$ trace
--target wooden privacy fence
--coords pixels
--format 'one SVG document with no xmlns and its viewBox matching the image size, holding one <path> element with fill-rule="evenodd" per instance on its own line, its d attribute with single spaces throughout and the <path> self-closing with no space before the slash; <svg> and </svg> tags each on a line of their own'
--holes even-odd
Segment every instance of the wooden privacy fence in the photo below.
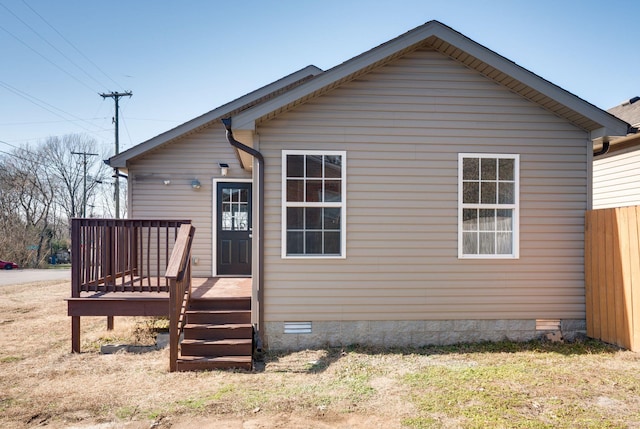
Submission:
<svg viewBox="0 0 640 429">
<path fill-rule="evenodd" d="M 591 337 L 635 351 L 640 351 L 640 206 L 593 210 L 586 212 L 585 225 L 585 278 L 587 335 Z"/>
</svg>

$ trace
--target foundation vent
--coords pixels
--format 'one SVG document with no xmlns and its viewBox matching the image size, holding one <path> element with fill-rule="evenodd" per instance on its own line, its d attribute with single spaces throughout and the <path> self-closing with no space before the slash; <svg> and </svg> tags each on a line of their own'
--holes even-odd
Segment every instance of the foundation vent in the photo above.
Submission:
<svg viewBox="0 0 640 429">
<path fill-rule="evenodd" d="M 560 331 L 561 327 L 561 323 L 560 319 L 536 319 L 536 331 Z"/>
<path fill-rule="evenodd" d="M 284 334 L 312 334 L 312 322 L 284 322 Z"/>
</svg>

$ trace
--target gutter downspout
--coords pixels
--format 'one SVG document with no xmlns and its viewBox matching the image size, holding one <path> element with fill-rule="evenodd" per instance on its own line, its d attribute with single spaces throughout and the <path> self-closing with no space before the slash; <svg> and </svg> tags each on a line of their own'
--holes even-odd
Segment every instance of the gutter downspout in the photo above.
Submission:
<svg viewBox="0 0 640 429">
<path fill-rule="evenodd" d="M 226 131 L 226 137 L 230 145 L 252 156 L 257 161 L 258 171 L 258 181 L 257 185 L 258 197 L 258 232 L 257 236 L 258 244 L 258 270 L 257 274 L 258 294 L 257 298 L 258 304 L 258 319 L 257 328 L 258 336 L 255 347 L 257 353 L 262 353 L 264 341 L 264 310 L 263 310 L 264 294 L 263 284 L 264 270 L 263 264 L 264 256 L 264 157 L 259 151 L 240 142 L 235 139 L 231 128 L 232 118 L 222 118 L 221 120 L 225 127 Z"/>
<path fill-rule="evenodd" d="M 596 157 L 608 153 L 610 146 L 610 142 L 608 141 L 604 141 L 602 145 L 602 148 L 598 151 L 593 153 L 593 156 Z"/>
</svg>

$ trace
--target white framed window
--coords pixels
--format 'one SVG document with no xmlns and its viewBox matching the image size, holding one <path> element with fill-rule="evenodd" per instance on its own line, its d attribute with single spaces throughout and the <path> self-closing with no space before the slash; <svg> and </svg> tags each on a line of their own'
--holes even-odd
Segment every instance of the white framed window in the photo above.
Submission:
<svg viewBox="0 0 640 429">
<path fill-rule="evenodd" d="M 458 159 L 458 258 L 510 258 L 515 259 L 519 257 L 519 154 L 484 154 L 460 153 Z"/>
<path fill-rule="evenodd" d="M 346 151 L 315 151 L 283 150 L 282 155 L 282 258 L 346 258 Z"/>
</svg>

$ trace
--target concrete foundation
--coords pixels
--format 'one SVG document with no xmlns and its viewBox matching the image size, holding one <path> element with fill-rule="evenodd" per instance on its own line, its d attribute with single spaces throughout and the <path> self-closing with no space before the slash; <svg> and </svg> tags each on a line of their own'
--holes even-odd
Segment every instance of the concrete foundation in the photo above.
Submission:
<svg viewBox="0 0 640 429">
<path fill-rule="evenodd" d="M 540 338 L 548 332 L 536 330 L 536 320 L 428 320 L 424 321 L 313 321 L 311 333 L 305 334 L 284 334 L 284 322 L 265 322 L 266 347 L 272 350 L 299 350 L 330 346 L 336 347 L 352 345 L 374 346 L 387 348 L 396 347 L 417 347 L 429 345 L 447 345 L 488 341 L 527 341 Z M 586 333 L 586 324 L 584 320 L 561 320 L 561 328 L 564 339 L 570 341 Z"/>
</svg>

